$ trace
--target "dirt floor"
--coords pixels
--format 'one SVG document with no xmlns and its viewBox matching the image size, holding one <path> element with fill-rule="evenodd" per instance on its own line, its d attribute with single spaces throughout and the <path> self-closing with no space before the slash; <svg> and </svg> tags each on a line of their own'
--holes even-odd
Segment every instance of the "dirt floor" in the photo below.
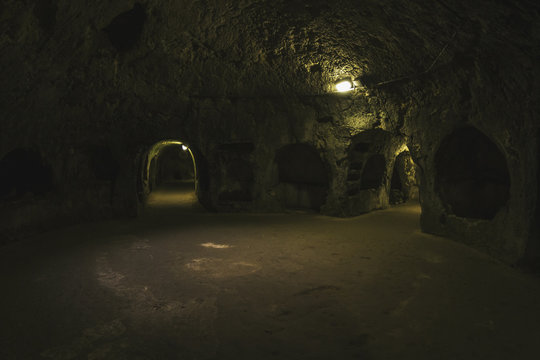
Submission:
<svg viewBox="0 0 540 360">
<path fill-rule="evenodd" d="M 0 302 L 0 359 L 390 359 L 540 359 L 540 279 L 520 272 L 489 257 L 450 240 L 421 233 L 419 229 L 419 204 L 407 204 L 353 218 L 341 219 L 312 214 L 216 214 L 203 212 L 190 194 L 176 194 L 181 201 L 171 203 L 172 189 L 165 189 L 150 198 L 146 213 L 139 219 L 85 224 L 36 236 L 28 240 L 0 248 L 2 296 Z"/>
</svg>

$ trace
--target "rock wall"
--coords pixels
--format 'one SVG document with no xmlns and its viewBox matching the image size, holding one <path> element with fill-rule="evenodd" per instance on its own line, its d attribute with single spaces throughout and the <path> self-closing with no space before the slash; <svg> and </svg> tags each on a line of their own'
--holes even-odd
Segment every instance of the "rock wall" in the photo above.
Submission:
<svg viewBox="0 0 540 360">
<path fill-rule="evenodd" d="M 46 195 L 27 191 L 23 206 L 17 198 L 2 198 L 3 213 L 26 213 L 1 222 L 14 235 L 46 218 L 79 220 L 86 217 L 135 216 L 141 208 L 141 167 L 146 153 L 158 141 L 172 139 L 189 144 L 200 168 L 199 197 L 206 207 L 222 211 L 278 211 L 297 206 L 330 215 L 350 216 L 388 206 L 395 158 L 407 145 L 418 169 L 423 230 L 454 237 L 512 263 L 524 255 L 537 216 L 538 150 L 538 41 L 540 36 L 538 7 L 529 1 L 403 1 L 289 1 L 147 0 L 95 1 L 91 6 L 82 1 L 46 0 L 6 0 L 1 6 L 0 64 L 2 71 L 0 158 L 20 148 L 35 152 L 51 171 L 53 185 Z M 475 219 L 458 216 L 441 199 L 436 183 L 436 155 L 446 136 L 464 126 L 473 127 L 489 138 L 505 158 L 510 179 L 508 200 L 492 219 Z M 284 181 L 278 159 L 283 148 L 302 144 L 316 152 L 326 173 L 326 180 Z M 335 82 L 341 79 L 352 79 L 357 89 L 343 94 L 335 93 Z"/>
</svg>

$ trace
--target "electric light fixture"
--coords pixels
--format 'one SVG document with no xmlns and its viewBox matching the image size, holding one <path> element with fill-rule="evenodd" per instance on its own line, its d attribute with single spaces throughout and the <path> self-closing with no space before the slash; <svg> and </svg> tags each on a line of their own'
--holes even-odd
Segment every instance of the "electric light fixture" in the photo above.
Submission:
<svg viewBox="0 0 540 360">
<path fill-rule="evenodd" d="M 349 79 L 344 79 L 337 81 L 335 85 L 337 92 L 347 92 L 353 90 L 354 90 L 355 87 L 353 81 Z"/>
</svg>

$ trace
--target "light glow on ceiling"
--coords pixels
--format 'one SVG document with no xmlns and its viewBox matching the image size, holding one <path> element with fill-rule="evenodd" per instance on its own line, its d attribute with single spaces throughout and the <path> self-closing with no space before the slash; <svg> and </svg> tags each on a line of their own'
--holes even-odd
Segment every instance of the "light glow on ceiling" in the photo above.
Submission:
<svg viewBox="0 0 540 360">
<path fill-rule="evenodd" d="M 336 83 L 336 90 L 339 92 L 346 92 L 350 91 L 354 89 L 354 85 L 352 81 L 347 79 L 348 80 L 342 80 Z"/>
</svg>

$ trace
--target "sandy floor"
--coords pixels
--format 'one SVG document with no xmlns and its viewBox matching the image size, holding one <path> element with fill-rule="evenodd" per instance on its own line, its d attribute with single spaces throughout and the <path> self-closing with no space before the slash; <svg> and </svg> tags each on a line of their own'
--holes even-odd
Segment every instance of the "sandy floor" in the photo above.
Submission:
<svg viewBox="0 0 540 360">
<path fill-rule="evenodd" d="M 354 218 L 342 219 L 310 214 L 205 214 L 189 200 L 177 207 L 152 199 L 146 215 L 136 220 L 86 224 L 37 236 L 27 241 L 0 248 L 2 296 L 0 302 L 0 359 L 412 359 L 540 359 L 540 279 L 528 276 L 475 251 L 446 239 L 422 234 L 418 228 L 419 210 L 418 204 L 408 204 Z"/>
</svg>

